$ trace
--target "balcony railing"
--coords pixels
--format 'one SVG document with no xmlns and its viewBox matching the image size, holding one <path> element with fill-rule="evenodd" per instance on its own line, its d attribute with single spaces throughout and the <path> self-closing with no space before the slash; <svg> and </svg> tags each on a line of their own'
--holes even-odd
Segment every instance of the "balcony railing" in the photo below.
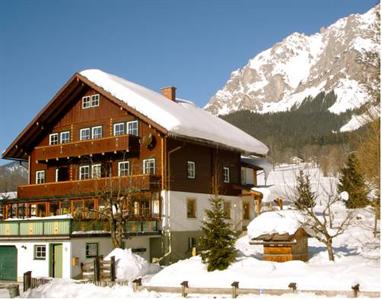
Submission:
<svg viewBox="0 0 382 300">
<path fill-rule="evenodd" d="M 35 147 L 35 159 L 39 161 L 45 161 L 51 159 L 71 157 L 75 157 L 84 156 L 92 154 L 99 154 L 112 152 L 117 151 L 125 151 L 127 150 L 131 152 L 138 151 L 139 149 L 139 138 L 135 136 L 127 135 L 123 135 L 119 136 L 115 136 L 97 139 L 86 140 L 54 145 Z"/>
<path fill-rule="evenodd" d="M 127 189 L 139 191 L 156 191 L 160 189 L 160 176 L 145 174 L 140 175 L 108 177 L 103 178 L 82 180 L 57 182 L 38 184 L 24 185 L 18 186 L 18 199 L 29 199 L 33 198 L 44 199 L 54 197 L 68 197 L 75 196 L 96 195 L 104 191 L 116 191 L 120 190 L 122 191 Z"/>
<path fill-rule="evenodd" d="M 104 234 L 108 234 L 110 230 L 109 223 L 102 220 L 87 220 L 79 221 L 68 218 L 62 219 L 57 218 L 51 219 L 42 219 L 12 220 L 0 221 L 0 238 L 19 237 L 39 237 L 80 235 L 84 234 L 89 235 Z M 141 234 L 160 233 L 160 223 L 158 219 L 153 220 L 139 220 L 127 221 L 125 232 L 127 234 L 139 235 Z"/>
</svg>

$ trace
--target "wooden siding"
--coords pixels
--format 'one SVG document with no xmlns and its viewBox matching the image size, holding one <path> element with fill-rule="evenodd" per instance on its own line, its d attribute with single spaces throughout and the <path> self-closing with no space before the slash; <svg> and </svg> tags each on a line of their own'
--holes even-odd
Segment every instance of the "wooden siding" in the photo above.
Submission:
<svg viewBox="0 0 382 300">
<path fill-rule="evenodd" d="M 220 194 L 227 195 L 239 195 L 242 191 L 235 186 L 240 185 L 241 177 L 240 153 L 221 149 L 212 148 L 195 143 L 169 138 L 167 141 L 167 153 L 166 157 L 168 161 L 169 169 L 167 173 L 167 186 L 170 190 L 179 191 L 201 193 L 214 193 L 214 176 L 217 176 L 217 182 Z M 195 162 L 195 178 L 191 179 L 187 177 L 187 161 L 191 161 Z M 223 167 L 230 167 L 230 183 L 224 183 L 223 181 Z"/>
<path fill-rule="evenodd" d="M 95 194 L 100 191 L 105 190 L 110 188 L 110 178 L 101 178 L 97 179 L 94 179 L 58 182 L 41 184 L 23 185 L 18 187 L 18 198 L 22 199 L 29 198 L 44 198 L 58 196 L 68 196 L 86 194 Z M 153 175 L 133 175 L 135 176 L 115 177 L 111 177 L 113 190 L 117 190 L 120 185 L 122 189 L 129 188 L 140 190 L 159 190 L 160 186 L 160 177 Z"/>
</svg>

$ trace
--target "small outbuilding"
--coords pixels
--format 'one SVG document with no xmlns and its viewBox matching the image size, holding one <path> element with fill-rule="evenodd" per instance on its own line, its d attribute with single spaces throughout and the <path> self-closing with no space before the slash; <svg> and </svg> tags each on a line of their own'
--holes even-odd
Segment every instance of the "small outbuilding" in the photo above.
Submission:
<svg viewBox="0 0 382 300">
<path fill-rule="evenodd" d="M 263 259 L 268 261 L 283 262 L 294 260 L 299 260 L 306 261 L 309 259 L 308 246 L 308 241 L 309 235 L 302 226 L 303 216 L 294 210 L 286 210 L 284 211 L 275 211 L 263 213 L 252 221 L 248 226 L 248 233 L 250 240 L 250 244 L 255 245 L 263 245 Z"/>
</svg>

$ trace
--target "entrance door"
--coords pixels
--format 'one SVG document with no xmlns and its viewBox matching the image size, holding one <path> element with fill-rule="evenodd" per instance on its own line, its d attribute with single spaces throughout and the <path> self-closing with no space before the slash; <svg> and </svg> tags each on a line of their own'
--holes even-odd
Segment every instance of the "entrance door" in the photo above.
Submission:
<svg viewBox="0 0 382 300">
<path fill-rule="evenodd" d="M 17 281 L 17 250 L 15 246 L 0 246 L 0 280 L 8 280 Z"/>
<path fill-rule="evenodd" d="M 62 278 L 63 255 L 62 247 L 63 248 L 62 244 L 52 244 L 51 247 L 51 269 L 50 267 L 51 273 L 51 277 L 58 278 Z"/>
</svg>

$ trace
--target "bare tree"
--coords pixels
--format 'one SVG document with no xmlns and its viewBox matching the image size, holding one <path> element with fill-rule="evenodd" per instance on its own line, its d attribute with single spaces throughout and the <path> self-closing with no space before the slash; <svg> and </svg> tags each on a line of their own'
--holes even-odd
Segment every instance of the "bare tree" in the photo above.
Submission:
<svg viewBox="0 0 382 300">
<path fill-rule="evenodd" d="M 295 199 L 299 199 L 298 203 L 294 202 L 296 207 L 303 217 L 301 224 L 311 236 L 315 238 L 326 245 L 330 262 L 334 260 L 333 239 L 342 234 L 347 228 L 353 219 L 353 215 L 351 211 L 347 211 L 344 217 L 340 220 L 334 220 L 332 211 L 334 206 L 341 201 L 336 194 L 334 187 L 331 184 L 328 191 L 323 188 L 321 206 L 322 210 L 320 211 L 316 206 L 312 205 L 312 201 L 317 204 L 317 195 L 311 192 L 307 193 L 307 188 L 306 184 L 308 183 L 308 189 L 310 192 L 310 180 L 305 180 L 310 176 L 301 174 L 297 178 L 299 184 L 303 183 L 305 193 L 297 195 Z M 309 198 L 305 201 L 301 200 L 301 197 L 306 197 L 307 194 Z M 312 196 L 315 199 L 311 199 Z"/>
</svg>

